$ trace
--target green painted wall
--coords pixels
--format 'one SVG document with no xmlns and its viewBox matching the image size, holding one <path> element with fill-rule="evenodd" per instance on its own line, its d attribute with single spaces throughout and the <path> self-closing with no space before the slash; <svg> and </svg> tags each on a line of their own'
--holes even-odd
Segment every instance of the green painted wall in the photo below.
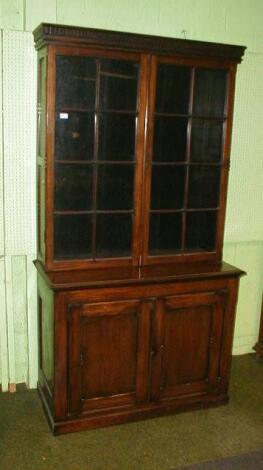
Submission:
<svg viewBox="0 0 263 470">
<path fill-rule="evenodd" d="M 232 151 L 224 249 L 224 259 L 247 271 L 247 276 L 241 279 L 234 343 L 234 354 L 250 352 L 258 334 L 263 275 L 263 143 L 262 135 L 263 77 L 263 0 L 101 0 L 97 2 L 91 0 L 1 0 L 0 9 L 0 64 L 4 59 L 4 70 L 0 77 L 0 90 L 4 89 L 4 104 L 0 92 L 0 107 L 3 108 L 4 126 L 0 117 L 0 381 L 5 390 L 9 383 L 26 381 L 32 387 L 36 385 L 37 370 L 36 279 L 32 264 L 35 253 L 35 236 L 29 239 L 21 223 L 11 232 L 16 222 L 15 204 L 11 201 L 10 181 L 14 172 L 34 165 L 35 156 L 34 140 L 29 147 L 23 135 L 28 129 L 34 134 L 35 122 L 24 123 L 32 108 L 34 116 L 35 90 L 35 70 L 33 42 L 30 32 L 41 22 L 51 22 L 167 36 L 218 42 L 246 45 L 247 49 L 244 60 L 238 69 L 232 145 Z M 35 180 L 33 174 L 28 179 L 22 178 L 22 190 L 27 191 L 27 198 L 21 210 L 26 223 L 33 227 L 34 197 Z M 23 106 L 23 101 L 31 104 L 26 115 L 19 121 Z M 28 82 L 29 76 L 32 83 L 21 101 L 21 91 Z M 12 145 L 12 137 L 15 133 L 18 151 Z M 12 243 L 8 240 L 12 233 Z"/>
</svg>

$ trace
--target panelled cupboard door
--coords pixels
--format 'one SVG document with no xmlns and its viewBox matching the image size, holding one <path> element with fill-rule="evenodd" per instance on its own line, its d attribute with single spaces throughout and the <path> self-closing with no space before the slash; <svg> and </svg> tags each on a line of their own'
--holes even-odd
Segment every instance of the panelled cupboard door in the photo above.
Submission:
<svg viewBox="0 0 263 470">
<path fill-rule="evenodd" d="M 153 326 L 152 349 L 152 381 L 151 400 L 169 399 L 181 396 L 202 393 L 212 393 L 217 391 L 220 380 L 219 365 L 224 314 L 225 297 L 228 291 L 217 293 L 212 292 L 196 294 L 179 295 L 157 300 Z"/>
<path fill-rule="evenodd" d="M 148 392 L 148 375 L 150 327 L 150 318 L 151 302 L 145 301 L 130 300 L 78 305 L 69 306 L 69 413 L 76 413 L 85 411 L 129 405 L 146 401 Z"/>
</svg>

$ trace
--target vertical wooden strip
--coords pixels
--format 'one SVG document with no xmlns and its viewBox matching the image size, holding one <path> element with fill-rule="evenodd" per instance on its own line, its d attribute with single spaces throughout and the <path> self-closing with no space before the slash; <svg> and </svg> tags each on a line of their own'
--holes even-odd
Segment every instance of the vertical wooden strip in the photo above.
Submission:
<svg viewBox="0 0 263 470">
<path fill-rule="evenodd" d="M 154 119 L 155 99 L 157 80 L 157 59 L 153 56 L 149 65 L 150 70 L 149 75 L 150 85 L 148 91 L 146 110 L 146 114 L 145 135 L 147 136 L 146 141 L 145 166 L 144 194 L 143 195 L 143 212 L 144 216 L 143 223 L 143 253 L 142 264 L 147 264 L 150 223 L 150 210 L 151 188 L 152 157 L 153 149 L 154 125 Z"/>
<path fill-rule="evenodd" d="M 164 311 L 165 307 L 162 299 L 157 299 L 156 304 L 153 323 L 152 333 L 152 337 L 151 352 L 152 361 L 151 368 L 152 366 L 151 383 L 151 400 L 155 401 L 159 401 L 161 391 L 162 371 L 163 342 L 164 328 Z"/>
<path fill-rule="evenodd" d="M 188 118 L 187 133 L 186 161 L 185 185 L 184 192 L 184 204 L 182 216 L 182 243 L 181 247 L 184 252 L 185 248 L 186 236 L 187 212 L 186 211 L 188 202 L 189 184 L 190 161 L 191 157 L 191 142 L 193 111 L 194 90 L 195 82 L 195 68 L 192 68 L 191 75 L 190 87 L 189 102 L 189 107 L 188 112 L 190 117 Z"/>
<path fill-rule="evenodd" d="M 140 256 L 142 251 L 143 215 L 144 207 L 143 209 L 142 198 L 138 198 L 138 194 L 143 194 L 144 181 L 143 180 L 145 152 L 146 124 L 145 120 L 147 100 L 147 85 L 148 63 L 148 56 L 143 55 L 140 60 L 140 65 L 137 90 L 138 90 L 137 103 L 137 108 L 138 114 L 136 118 L 137 123 L 136 127 L 135 164 L 134 202 L 133 240 L 133 264 L 136 265 L 141 264 Z"/>
<path fill-rule="evenodd" d="M 16 377 L 15 364 L 15 348 L 14 325 L 13 297 L 12 292 L 12 263 L 11 256 L 5 256 L 5 269 L 6 291 L 6 300 L 7 322 L 7 327 L 8 349 L 9 375 L 9 390 L 14 393 L 15 390 Z"/>
<path fill-rule="evenodd" d="M 55 105 L 56 71 L 56 57 L 55 46 L 48 46 L 49 52 L 47 62 L 47 85 L 46 114 L 47 118 L 46 127 L 46 212 L 45 216 L 46 224 L 46 254 L 47 268 L 52 268 L 54 256 L 54 217 L 53 213 L 54 207 L 54 188 L 55 184 L 54 177 L 54 159 L 55 139 L 55 135 L 54 131 L 55 127 Z"/>
<path fill-rule="evenodd" d="M 151 326 L 150 318 L 152 307 L 152 301 L 144 301 L 138 313 L 139 319 L 138 341 L 137 358 L 136 388 L 136 402 L 141 403 L 147 401 L 148 393 L 148 386 L 149 384 L 148 379 L 150 348 L 150 324 Z"/>
<path fill-rule="evenodd" d="M 228 279 L 229 292 L 228 301 L 226 304 L 224 315 L 223 334 L 223 339 L 221 351 L 220 368 L 220 376 L 222 377 L 221 388 L 221 393 L 226 393 L 228 389 L 228 385 L 229 381 L 230 371 L 232 356 L 232 351 L 234 331 L 234 327 L 236 312 L 236 307 L 238 295 L 239 282 L 239 278 Z"/>
<path fill-rule="evenodd" d="M 54 362 L 55 366 L 54 385 L 54 415 L 55 419 L 61 419 L 67 416 L 68 410 L 68 336 L 67 313 L 66 292 L 59 292 L 55 294 L 54 303 L 54 315 L 55 313 L 54 322 L 55 327 L 54 342 Z"/>
<path fill-rule="evenodd" d="M 0 368 L 1 372 L 0 381 L 3 392 L 8 391 L 9 376 L 8 363 L 8 351 L 7 328 L 6 303 L 5 278 L 5 262 L 3 257 L 0 261 Z"/>
<path fill-rule="evenodd" d="M 224 232 L 225 221 L 226 205 L 228 182 L 229 173 L 230 165 L 230 160 L 231 140 L 233 119 L 234 97 L 235 86 L 236 70 L 236 65 L 232 65 L 228 73 L 227 96 L 225 107 L 227 116 L 226 121 L 224 125 L 224 135 L 225 143 L 224 141 L 223 160 L 223 166 L 221 170 L 220 193 L 220 210 L 217 217 L 217 237 L 216 244 L 217 258 L 220 259 L 222 258 L 222 251 Z"/>
<path fill-rule="evenodd" d="M 37 281 L 37 275 L 35 267 L 33 264 L 33 257 L 28 256 L 26 260 L 27 288 L 27 322 L 28 344 L 28 375 L 27 384 L 29 388 L 36 388 L 37 384 L 38 374 L 38 333 L 37 310 L 37 291 L 36 287 Z"/>
<path fill-rule="evenodd" d="M 99 111 L 100 97 L 100 62 L 97 58 L 96 63 L 96 86 L 95 107 L 94 120 L 95 118 L 94 133 L 94 153 L 93 158 L 94 162 L 93 167 L 93 176 L 92 199 L 92 208 L 93 212 L 92 219 L 92 256 L 95 260 L 96 254 L 97 245 L 96 241 L 97 237 L 97 198 L 98 176 L 98 160 L 99 138 L 99 123 L 100 115 Z"/>
<path fill-rule="evenodd" d="M 82 307 L 77 305 L 76 307 L 72 307 L 68 314 L 69 315 L 68 319 L 69 329 L 68 335 L 69 363 L 69 411 L 72 413 L 76 413 L 81 411 L 81 335 L 80 329 L 81 327 L 80 323 L 81 319 Z"/>
<path fill-rule="evenodd" d="M 211 304 L 212 314 L 212 323 L 210 337 L 210 352 L 209 357 L 210 361 L 209 368 L 209 389 L 211 392 L 215 391 L 216 393 L 218 387 L 219 365 L 220 356 L 221 348 L 222 330 L 224 311 L 222 307 L 223 301 L 220 301 L 220 296 L 218 296 L 215 303 Z"/>
</svg>

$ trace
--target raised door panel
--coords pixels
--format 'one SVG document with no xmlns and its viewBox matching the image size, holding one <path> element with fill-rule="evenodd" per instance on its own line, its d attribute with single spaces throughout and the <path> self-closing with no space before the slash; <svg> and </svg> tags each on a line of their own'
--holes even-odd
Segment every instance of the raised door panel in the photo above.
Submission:
<svg viewBox="0 0 263 470">
<path fill-rule="evenodd" d="M 152 354 L 153 358 L 152 377 L 152 399 L 157 400 L 192 394 L 215 392 L 218 388 L 220 380 L 219 375 L 219 364 L 221 345 L 224 310 L 223 294 L 212 293 L 208 293 L 185 295 L 180 295 L 157 301 L 153 331 L 153 343 Z"/>
<path fill-rule="evenodd" d="M 71 307 L 69 317 L 70 321 L 69 336 L 69 412 L 73 413 L 78 412 L 129 405 L 145 401 L 147 397 L 148 380 L 147 369 L 149 357 L 150 305 L 147 301 L 143 302 L 135 301 L 108 302 Z"/>
</svg>

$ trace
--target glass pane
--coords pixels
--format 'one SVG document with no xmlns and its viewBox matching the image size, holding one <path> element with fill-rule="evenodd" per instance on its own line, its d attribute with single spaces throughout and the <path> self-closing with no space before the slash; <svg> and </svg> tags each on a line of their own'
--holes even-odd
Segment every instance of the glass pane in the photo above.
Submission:
<svg viewBox="0 0 263 470">
<path fill-rule="evenodd" d="M 183 207 L 184 198 L 185 176 L 185 166 L 152 166 L 152 178 L 151 201 L 151 209 L 175 209 Z"/>
<path fill-rule="evenodd" d="M 114 165 L 103 164 L 98 166 L 98 182 L 97 205 L 97 209 L 102 210 L 129 209 L 133 208 L 134 173 L 134 168 L 133 164 L 129 165 L 116 164 Z"/>
<path fill-rule="evenodd" d="M 92 177 L 93 169 L 92 165 L 60 164 L 55 165 L 55 210 L 87 210 L 91 208 L 92 202 Z"/>
<path fill-rule="evenodd" d="M 216 222 L 217 216 L 217 212 L 191 212 L 187 213 L 186 228 L 186 241 L 185 245 L 186 249 L 191 249 L 196 251 L 203 250 L 212 251 L 215 247 Z"/>
<path fill-rule="evenodd" d="M 209 120 L 199 119 L 193 119 L 192 123 L 191 142 L 191 161 L 208 162 L 219 162 L 222 156 L 223 142 L 223 123 Z"/>
<path fill-rule="evenodd" d="M 109 257 L 120 257 L 131 256 L 132 225 L 132 214 L 97 214 L 97 234 L 96 255 L 98 258 Z"/>
<path fill-rule="evenodd" d="M 173 254 L 179 251 L 181 247 L 182 218 L 182 213 L 152 213 L 150 216 L 149 246 L 149 254 L 152 255 L 162 254 L 164 255 Z"/>
<path fill-rule="evenodd" d="M 215 208 L 218 206 L 219 200 L 220 172 L 220 168 L 216 167 L 208 166 L 192 166 L 189 170 L 189 179 L 188 202 L 188 208 Z"/>
<path fill-rule="evenodd" d="M 193 109 L 195 114 L 204 115 L 219 116 L 223 116 L 224 112 L 226 93 L 227 75 L 227 71 L 225 70 L 200 69 L 196 69 L 194 92 L 194 104 Z"/>
<path fill-rule="evenodd" d="M 90 258 L 91 256 L 92 223 L 92 216 L 87 214 L 83 215 L 77 215 L 54 215 L 54 258 L 58 260 L 77 259 Z"/>
<path fill-rule="evenodd" d="M 100 108 L 104 110 L 125 110 L 134 111 L 136 110 L 137 92 L 137 82 L 133 79 L 131 80 L 119 78 L 102 76 L 100 83 Z"/>
<path fill-rule="evenodd" d="M 159 112 L 184 113 L 188 112 L 189 103 L 190 85 L 191 69 L 187 67 L 183 67 L 172 65 L 160 64 L 158 65 L 157 80 L 156 103 L 156 111 Z"/>
<path fill-rule="evenodd" d="M 156 116 L 154 124 L 154 131 L 153 154 L 153 161 L 171 162 L 176 161 L 184 161 L 186 157 L 187 124 L 188 120 L 184 118 L 176 118 L 172 117 Z"/>
<path fill-rule="evenodd" d="M 121 75 L 125 78 L 133 78 L 137 79 L 138 73 L 138 63 L 133 62 L 129 61 L 120 60 L 108 59 L 104 59 L 100 61 L 101 69 L 101 73 L 117 75 Z"/>
<path fill-rule="evenodd" d="M 93 159 L 94 133 L 94 113 L 81 113 L 71 112 L 69 113 L 56 113 L 56 123 L 55 146 L 55 158 L 59 160 L 89 160 Z"/>
<path fill-rule="evenodd" d="M 56 105 L 57 108 L 76 108 L 83 109 L 94 108 L 95 104 L 95 96 L 96 88 L 95 84 L 96 74 L 96 62 L 94 58 L 92 58 L 81 56 L 57 56 L 57 67 L 56 72 L 57 76 L 56 91 L 57 100 Z"/>
<path fill-rule="evenodd" d="M 98 159 L 101 160 L 134 160 L 135 144 L 135 129 L 136 117 L 133 115 L 129 115 L 108 113 L 106 114 L 100 114 L 99 119 L 99 136 Z"/>
</svg>

